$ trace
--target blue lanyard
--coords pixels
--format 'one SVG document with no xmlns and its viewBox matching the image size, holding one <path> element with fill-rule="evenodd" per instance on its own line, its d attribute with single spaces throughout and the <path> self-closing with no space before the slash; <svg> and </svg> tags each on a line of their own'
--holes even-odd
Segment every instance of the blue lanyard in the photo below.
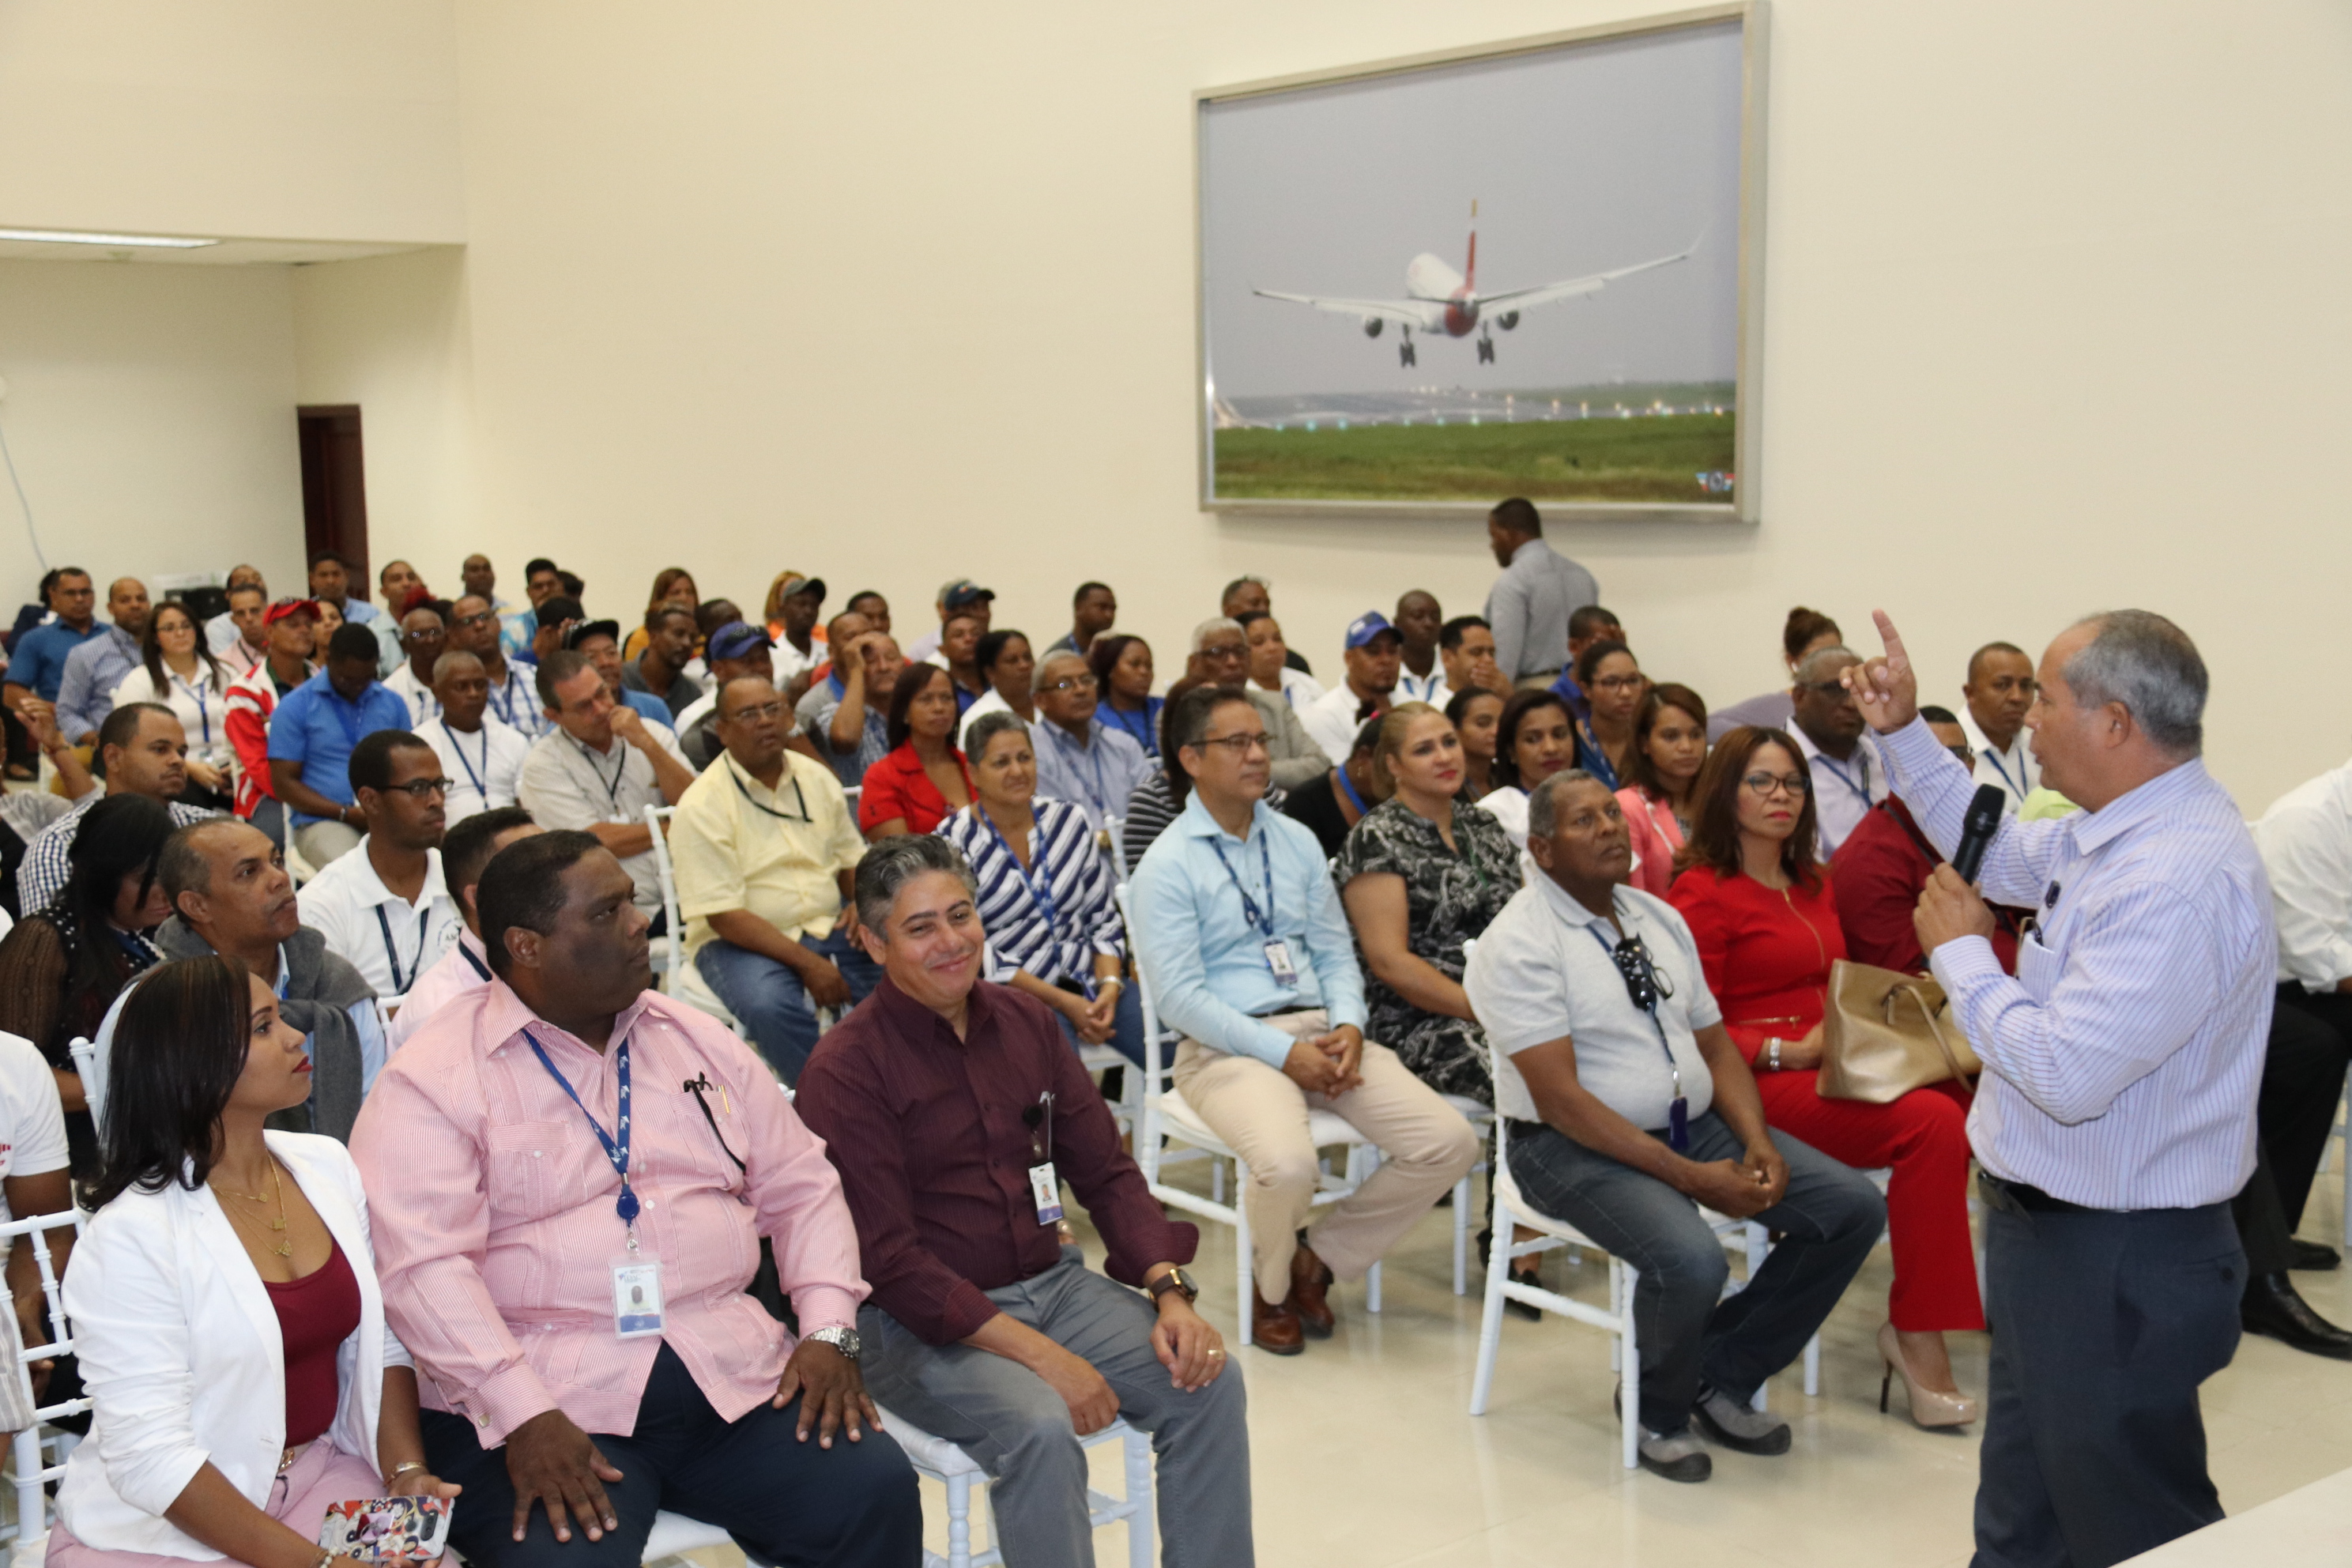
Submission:
<svg viewBox="0 0 2352 1568">
<path fill-rule="evenodd" d="M 1110 812 L 1112 804 L 1108 797 L 1108 786 L 1103 773 L 1100 754 L 1090 733 L 1087 742 L 1080 742 L 1072 739 L 1057 725 L 1053 725 L 1055 744 L 1064 748 L 1076 746 L 1086 757 L 1094 778 L 1094 788 L 1089 793 L 1089 800 L 1099 815 Z"/>
<path fill-rule="evenodd" d="M 501 720 L 511 727 L 517 725 L 513 706 L 515 673 L 509 665 L 506 670 L 506 679 L 499 689 L 491 694 L 491 700 L 497 707 Z"/>
<path fill-rule="evenodd" d="M 1133 715 L 1113 705 L 1098 704 L 1097 713 L 1102 713 L 1107 705 L 1109 717 L 1106 722 L 1115 723 L 1132 738 L 1136 739 L 1148 753 L 1157 752 L 1150 733 L 1151 729 L 1150 707 Z"/>
<path fill-rule="evenodd" d="M 1817 756 L 1814 760 L 1828 770 L 1851 793 L 1858 796 L 1866 810 L 1873 804 L 1868 787 L 1868 756 L 1858 749 L 1855 760 L 1861 770 L 1864 783 L 1858 786 L 1843 766 L 1824 753 Z"/>
<path fill-rule="evenodd" d="M 1675 1095 L 1678 1098 L 1682 1095 L 1679 1064 L 1675 1056 L 1654 1002 L 1645 1009 L 1664 1051 L 1672 1077 Z M 1584 927 L 1608 956 L 1612 967 L 1616 964 L 1615 951 L 1596 925 L 1587 923 Z"/>
<path fill-rule="evenodd" d="M 452 729 L 445 722 L 442 727 L 445 733 L 449 735 L 452 744 L 469 780 L 478 794 L 482 795 L 486 807 L 488 802 L 486 783 L 488 745 L 487 729 L 479 731 L 484 756 L 480 771 L 477 771 L 472 762 L 465 757 L 458 731 Z"/>
<path fill-rule="evenodd" d="M 1577 724 L 1576 737 L 1580 763 L 1612 792 L 1618 787 L 1618 778 L 1614 766 L 1594 739 L 1591 737 L 1588 727 L 1580 719 Z"/>
<path fill-rule="evenodd" d="M 457 948 L 461 955 L 482 981 L 487 984 L 493 978 L 491 971 L 488 968 L 481 958 L 477 956 L 471 950 L 464 946 L 462 940 Z"/>
<path fill-rule="evenodd" d="M 1999 753 L 1987 744 L 1978 754 L 1992 765 L 2005 785 L 2015 797 L 2021 801 L 2027 793 L 2021 779 L 2012 780 Z M 2024 770 L 2021 762 L 2021 775 Z"/>
<path fill-rule="evenodd" d="M 1254 929 L 1262 930 L 1269 941 L 1276 935 L 1274 903 L 1275 896 L 1266 832 L 1261 830 L 1258 835 L 1267 901 L 1267 908 L 1262 912 L 1227 859 L 1218 839 L 1212 837 L 1208 841 L 1241 897 L 1246 920 Z"/>
<path fill-rule="evenodd" d="M 347 702 L 330 686 L 325 690 L 326 704 L 337 718 L 346 737 L 349 748 L 354 750 L 363 736 L 364 716 L 356 706 Z"/>
<path fill-rule="evenodd" d="M 630 1071 L 627 1038 L 624 1038 L 614 1050 L 617 1079 L 617 1138 L 607 1133 L 528 1028 L 524 1036 L 543 1067 L 583 1112 L 622 1184 L 615 1211 L 625 1226 L 631 1227 L 630 1245 L 635 1246 L 633 1226 L 641 1206 L 628 1182 L 630 1131 Z"/>
<path fill-rule="evenodd" d="M 209 745 L 208 682 L 202 684 L 191 683 L 179 677 L 176 672 L 172 672 L 170 679 L 178 681 L 190 694 L 199 708 L 201 740 L 202 744 Z"/>
<path fill-rule="evenodd" d="M 1360 816 L 1368 814 L 1370 809 L 1349 776 L 1346 766 L 1343 764 L 1334 770 L 1335 774 L 1341 788 Z"/>
<path fill-rule="evenodd" d="M 383 942 L 391 967 L 394 995 L 404 995 L 414 984 L 421 972 L 431 908 L 429 901 L 418 914 L 416 950 L 411 967 L 404 980 L 400 958 L 388 920 L 381 904 L 374 906 Z"/>
<path fill-rule="evenodd" d="M 1028 870 L 1024 868 L 1006 840 L 984 809 L 975 805 L 974 813 L 987 828 L 1047 924 L 1050 936 L 1057 944 L 1061 939 L 1057 908 L 1050 891 L 1050 879 L 1041 881 L 1033 879 Z"/>
</svg>

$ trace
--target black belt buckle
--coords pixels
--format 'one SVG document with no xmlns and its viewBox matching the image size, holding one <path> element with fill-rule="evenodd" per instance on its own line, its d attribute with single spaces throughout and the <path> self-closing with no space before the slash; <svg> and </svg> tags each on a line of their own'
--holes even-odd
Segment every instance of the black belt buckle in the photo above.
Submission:
<svg viewBox="0 0 2352 1568">
<path fill-rule="evenodd" d="M 2024 1184 L 2011 1182 L 1979 1171 L 1979 1190 L 1989 1206 L 2013 1213 L 2086 1214 L 2103 1212 L 2053 1196 L 2040 1189 Z"/>
</svg>

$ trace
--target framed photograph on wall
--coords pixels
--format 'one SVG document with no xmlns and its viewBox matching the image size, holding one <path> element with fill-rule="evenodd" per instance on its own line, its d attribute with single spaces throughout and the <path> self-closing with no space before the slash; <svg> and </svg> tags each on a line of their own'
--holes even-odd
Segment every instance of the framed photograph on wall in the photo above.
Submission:
<svg viewBox="0 0 2352 1568">
<path fill-rule="evenodd" d="M 1482 511 L 1505 496 L 1527 495 L 1550 514 L 1754 520 L 1759 439 L 1764 5 L 1751 2 L 1195 93 L 1201 504 L 1204 510 Z"/>
</svg>

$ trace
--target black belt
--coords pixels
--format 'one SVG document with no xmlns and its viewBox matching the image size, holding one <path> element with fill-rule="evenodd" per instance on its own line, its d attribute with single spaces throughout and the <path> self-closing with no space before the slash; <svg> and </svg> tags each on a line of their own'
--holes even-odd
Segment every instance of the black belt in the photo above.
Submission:
<svg viewBox="0 0 2352 1568">
<path fill-rule="evenodd" d="M 1541 1120 L 1531 1121 L 1507 1116 L 1504 1120 L 1509 1135 L 1515 1139 L 1533 1137 L 1549 1129 L 1549 1124 Z"/>
<path fill-rule="evenodd" d="M 2054 1197 L 2036 1187 L 1999 1178 L 1981 1170 L 1979 1176 L 1980 1192 L 1988 1206 L 2014 1213 L 2103 1214 L 2121 1212 L 2087 1206 Z"/>
</svg>

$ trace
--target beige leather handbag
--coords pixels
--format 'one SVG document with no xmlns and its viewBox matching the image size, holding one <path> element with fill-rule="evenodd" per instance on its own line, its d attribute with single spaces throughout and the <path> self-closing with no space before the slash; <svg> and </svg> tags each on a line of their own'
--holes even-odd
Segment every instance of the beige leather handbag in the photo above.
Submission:
<svg viewBox="0 0 2352 1568">
<path fill-rule="evenodd" d="M 1949 1014 L 1948 1000 L 1935 979 L 1844 960 L 1833 962 L 1823 1022 L 1823 1051 L 1816 1091 L 1823 1098 L 1889 1104 L 1912 1089 L 1956 1079 L 1969 1095 L 1982 1066 Z"/>
</svg>

